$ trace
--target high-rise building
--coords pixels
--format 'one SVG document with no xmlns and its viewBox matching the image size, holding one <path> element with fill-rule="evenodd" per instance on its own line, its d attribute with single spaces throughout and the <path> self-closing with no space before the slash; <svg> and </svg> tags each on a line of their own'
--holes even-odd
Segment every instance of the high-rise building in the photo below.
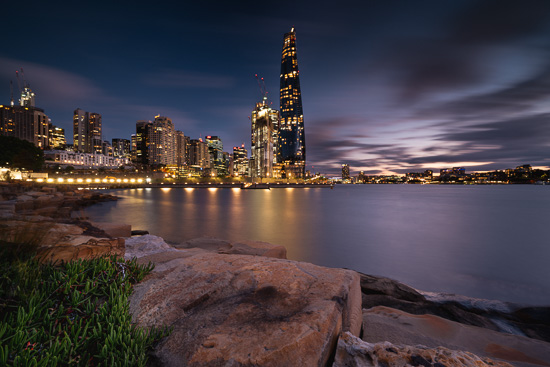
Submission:
<svg viewBox="0 0 550 367">
<path fill-rule="evenodd" d="M 174 165 L 177 163 L 176 156 L 176 132 L 173 124 L 170 118 L 158 115 L 153 122 L 147 125 L 147 145 L 148 165 Z"/>
<path fill-rule="evenodd" d="M 18 139 L 26 140 L 43 149 L 47 148 L 49 144 L 49 119 L 42 109 L 36 107 L 14 106 L 0 106 L 0 135 L 17 137 Z"/>
<path fill-rule="evenodd" d="M 131 144 L 130 140 L 126 139 L 114 138 L 112 140 L 113 156 L 115 157 L 126 158 L 130 158 Z"/>
<path fill-rule="evenodd" d="M 202 139 L 190 139 L 189 154 L 190 165 L 201 170 L 210 169 L 210 155 L 208 151 L 208 147 L 207 143 L 202 141 Z"/>
<path fill-rule="evenodd" d="M 303 178 L 305 174 L 306 151 L 304 125 L 299 74 L 296 45 L 296 34 L 293 27 L 291 31 L 285 34 L 282 52 L 281 70 L 280 79 L 280 120 L 278 138 L 277 162 L 283 165 L 287 178 Z"/>
<path fill-rule="evenodd" d="M 233 176 L 240 177 L 249 177 L 249 166 L 248 153 L 245 147 L 244 142 L 241 147 L 233 147 Z"/>
<path fill-rule="evenodd" d="M 49 149 L 65 149 L 66 145 L 66 142 L 65 133 L 64 129 L 53 125 L 52 125 L 50 121 L 49 126 Z"/>
<path fill-rule="evenodd" d="M 102 130 L 102 118 L 100 114 L 88 112 L 78 108 L 74 111 L 73 118 L 73 143 L 75 151 L 85 153 L 91 153 L 102 154 L 103 149 Z"/>
<path fill-rule="evenodd" d="M 342 179 L 343 181 L 348 180 L 350 180 L 350 174 L 349 165 L 347 164 L 342 164 Z"/>
<path fill-rule="evenodd" d="M 176 163 L 178 167 L 187 166 L 189 165 L 189 153 L 190 137 L 184 135 L 183 131 L 176 131 L 176 155 L 177 161 Z"/>
<path fill-rule="evenodd" d="M 267 178 L 273 177 L 273 173 L 274 153 L 276 149 L 274 150 L 274 134 L 279 121 L 279 115 L 278 111 L 271 109 L 268 105 L 266 96 L 264 96 L 262 102 L 256 103 L 256 108 L 252 111 L 251 122 L 251 144 L 250 173 L 250 177 Z"/>
<path fill-rule="evenodd" d="M 147 127 L 152 121 L 148 121 L 141 120 L 136 122 L 135 147 L 135 157 L 134 162 L 139 164 L 146 165 L 148 164 L 148 155 L 147 144 L 148 140 L 147 133 Z"/>
<path fill-rule="evenodd" d="M 217 176 L 223 176 L 227 174 L 223 154 L 223 143 L 221 139 L 217 136 L 206 136 L 205 140 L 208 146 L 208 150 L 210 155 L 210 159 L 211 167 Z"/>
</svg>

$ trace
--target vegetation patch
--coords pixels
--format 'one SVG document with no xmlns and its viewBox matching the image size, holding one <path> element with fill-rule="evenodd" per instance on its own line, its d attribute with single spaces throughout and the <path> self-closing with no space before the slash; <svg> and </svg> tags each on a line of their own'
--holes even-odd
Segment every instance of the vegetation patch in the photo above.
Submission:
<svg viewBox="0 0 550 367">
<path fill-rule="evenodd" d="M 59 265 L 41 264 L 36 257 L 22 258 L 4 250 L 0 256 L 0 366 L 146 366 L 147 356 L 154 344 L 170 332 L 167 328 L 146 330 L 131 324 L 128 298 L 132 290 L 132 285 L 143 279 L 152 270 L 153 265 L 138 265 L 135 259 L 130 261 L 114 256 L 98 258 L 91 260 L 78 260 Z M 1 240 L 0 246 L 5 250 L 11 247 Z"/>
</svg>

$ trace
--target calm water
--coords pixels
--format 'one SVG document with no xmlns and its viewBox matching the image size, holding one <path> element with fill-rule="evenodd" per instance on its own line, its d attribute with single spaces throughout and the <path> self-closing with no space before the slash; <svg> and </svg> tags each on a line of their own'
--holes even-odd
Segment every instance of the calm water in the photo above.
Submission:
<svg viewBox="0 0 550 367">
<path fill-rule="evenodd" d="M 461 294 L 474 297 L 550 306 L 550 242 L 548 236 L 550 224 L 550 186 L 455 186 L 401 185 L 342 185 L 332 190 L 325 188 L 254 190 L 226 189 L 153 189 L 117 190 L 112 192 L 124 199 L 87 208 L 86 212 L 94 220 L 121 222 L 132 224 L 133 229 L 145 229 L 174 243 L 205 235 L 233 240 L 250 239 L 285 245 L 289 259 L 302 260 L 325 266 L 351 268 L 365 273 L 390 277 L 422 290 Z"/>
</svg>

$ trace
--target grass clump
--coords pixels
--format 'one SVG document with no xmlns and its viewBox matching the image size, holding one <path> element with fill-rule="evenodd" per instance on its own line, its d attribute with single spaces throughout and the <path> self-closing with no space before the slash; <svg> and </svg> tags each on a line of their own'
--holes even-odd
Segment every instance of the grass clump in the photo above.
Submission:
<svg viewBox="0 0 550 367">
<path fill-rule="evenodd" d="M 153 265 L 138 265 L 135 260 L 128 261 L 114 256 L 85 260 L 76 260 L 57 266 L 50 264 L 41 264 L 36 258 L 0 260 L 0 366 L 146 366 L 148 352 L 156 342 L 169 333 L 168 329 L 141 329 L 131 323 L 128 298 L 134 285 L 153 269 Z"/>
</svg>

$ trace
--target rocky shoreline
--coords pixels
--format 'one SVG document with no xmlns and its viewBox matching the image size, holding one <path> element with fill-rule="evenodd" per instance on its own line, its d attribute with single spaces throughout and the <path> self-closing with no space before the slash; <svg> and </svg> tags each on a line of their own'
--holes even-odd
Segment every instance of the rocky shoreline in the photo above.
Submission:
<svg viewBox="0 0 550 367">
<path fill-rule="evenodd" d="M 251 241 L 232 242 L 213 238 L 194 239 L 172 246 L 152 235 L 133 236 L 130 225 L 110 223 L 90 223 L 81 212 L 82 207 L 106 200 L 117 200 L 113 196 L 65 187 L 3 184 L 0 188 L 0 226 L 3 241 L 15 241 L 27 236 L 39 242 L 39 252 L 46 260 L 57 261 L 94 257 L 109 253 L 137 258 L 144 263 L 153 262 L 156 266 L 152 274 L 136 287 L 130 305 L 134 323 L 144 326 L 170 325 L 174 331 L 155 348 L 152 365 L 165 366 L 435 366 L 550 366 L 550 307 L 524 307 L 501 302 L 488 303 L 457 296 L 439 299 L 387 278 L 368 275 L 345 269 L 332 269 L 286 259 L 286 250 L 281 246 Z"/>
</svg>

